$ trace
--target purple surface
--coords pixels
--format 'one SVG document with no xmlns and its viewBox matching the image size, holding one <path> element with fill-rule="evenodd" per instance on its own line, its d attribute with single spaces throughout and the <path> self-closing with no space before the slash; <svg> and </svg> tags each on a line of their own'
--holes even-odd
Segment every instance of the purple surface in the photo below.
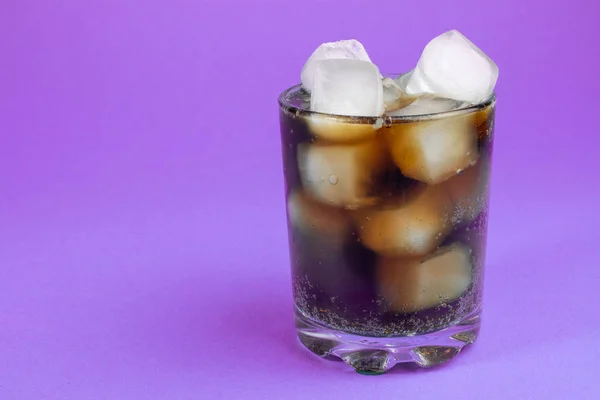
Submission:
<svg viewBox="0 0 600 400">
<path fill-rule="evenodd" d="M 118 0 L 56 1 L 6 0 L 0 9 L 0 399 L 289 399 L 440 398 L 507 399 L 556 398 L 597 399 L 600 388 L 600 252 L 598 248 L 600 211 L 597 103 L 600 64 L 598 8 L 593 1 L 461 1 L 301 1 L 122 1 Z M 500 68 L 496 138 L 483 329 L 479 342 L 448 366 L 426 371 L 399 368 L 380 378 L 360 376 L 336 362 L 319 361 L 298 346 L 293 330 L 276 95 L 298 81 L 302 63 L 320 42 L 356 36 L 384 71 L 410 69 L 427 40 L 450 28 L 458 28 L 496 60 Z"/>
</svg>

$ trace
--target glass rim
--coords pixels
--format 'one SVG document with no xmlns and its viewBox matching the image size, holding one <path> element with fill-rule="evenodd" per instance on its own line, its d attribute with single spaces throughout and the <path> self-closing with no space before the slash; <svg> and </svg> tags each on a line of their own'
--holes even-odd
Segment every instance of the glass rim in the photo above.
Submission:
<svg viewBox="0 0 600 400">
<path fill-rule="evenodd" d="M 486 108 L 490 106 L 493 107 L 496 101 L 496 93 L 494 92 L 487 98 L 479 103 L 467 105 L 454 110 L 415 115 L 400 115 L 394 116 L 390 115 L 372 116 L 353 116 L 337 114 L 325 113 L 299 107 L 290 103 L 286 96 L 293 91 L 301 88 L 302 84 L 297 84 L 289 87 L 281 92 L 278 98 L 278 102 L 281 109 L 296 116 L 311 117 L 316 117 L 324 119 L 334 119 L 339 122 L 355 124 L 376 124 L 380 121 L 384 120 L 388 123 L 414 122 L 439 119 L 472 113 Z"/>
</svg>

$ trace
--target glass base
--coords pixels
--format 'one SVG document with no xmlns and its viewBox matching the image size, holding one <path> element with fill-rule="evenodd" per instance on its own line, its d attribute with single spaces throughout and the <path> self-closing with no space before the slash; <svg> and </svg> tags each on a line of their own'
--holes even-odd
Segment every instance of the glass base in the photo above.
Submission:
<svg viewBox="0 0 600 400">
<path fill-rule="evenodd" d="M 329 328 L 304 316 L 300 311 L 296 309 L 296 326 L 300 342 L 310 351 L 323 358 L 336 357 L 342 360 L 360 374 L 376 375 L 385 373 L 398 363 L 414 363 L 421 367 L 428 368 L 448 362 L 458 355 L 465 346 L 475 342 L 479 333 L 480 323 L 480 309 L 473 313 L 458 323 L 442 330 L 421 335 L 397 337 L 373 337 L 357 335 Z"/>
</svg>

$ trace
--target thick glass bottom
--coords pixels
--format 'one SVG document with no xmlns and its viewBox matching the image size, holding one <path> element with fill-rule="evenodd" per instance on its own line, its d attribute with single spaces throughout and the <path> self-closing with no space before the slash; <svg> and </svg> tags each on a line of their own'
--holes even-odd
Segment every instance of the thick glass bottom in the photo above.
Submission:
<svg viewBox="0 0 600 400">
<path fill-rule="evenodd" d="M 458 355 L 465 346 L 475 342 L 480 328 L 480 310 L 477 310 L 457 323 L 439 331 L 414 336 L 392 337 L 373 337 L 357 335 L 333 329 L 312 320 L 296 309 L 295 317 L 298 336 L 301 343 L 314 354 L 324 358 L 337 357 L 353 368 L 357 373 L 373 375 L 385 373 L 398 363 L 414 363 L 423 368 L 436 366 L 448 362 Z"/>
</svg>

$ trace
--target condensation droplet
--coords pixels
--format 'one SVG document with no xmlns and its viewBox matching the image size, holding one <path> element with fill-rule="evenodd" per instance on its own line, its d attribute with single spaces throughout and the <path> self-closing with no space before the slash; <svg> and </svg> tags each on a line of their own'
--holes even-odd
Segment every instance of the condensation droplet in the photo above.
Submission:
<svg viewBox="0 0 600 400">
<path fill-rule="evenodd" d="M 330 174 L 328 179 L 330 184 L 335 185 L 338 183 L 338 179 L 336 175 L 332 174 Z"/>
</svg>

